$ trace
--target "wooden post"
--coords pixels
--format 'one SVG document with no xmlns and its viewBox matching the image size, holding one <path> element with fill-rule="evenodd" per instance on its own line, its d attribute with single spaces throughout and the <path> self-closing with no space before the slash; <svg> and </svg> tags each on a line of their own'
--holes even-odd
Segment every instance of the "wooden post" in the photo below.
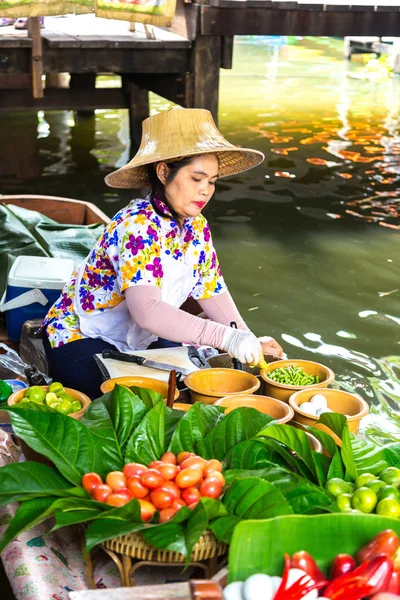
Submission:
<svg viewBox="0 0 400 600">
<path fill-rule="evenodd" d="M 44 96 L 42 79 L 43 71 L 43 62 L 42 43 L 40 27 L 40 17 L 30 17 L 28 20 L 28 35 L 32 40 L 31 63 L 32 85 L 33 98 L 43 98 Z"/>
<path fill-rule="evenodd" d="M 193 75 L 192 104 L 194 108 L 204 108 L 210 110 L 217 125 L 218 123 L 218 108 L 219 86 L 219 71 L 221 63 L 221 36 L 206 36 L 198 35 L 193 45 Z"/>
<path fill-rule="evenodd" d="M 139 147 L 141 139 L 142 129 L 142 121 L 149 116 L 149 94 L 148 90 L 143 88 L 138 85 L 127 75 L 122 75 L 122 82 L 123 88 L 127 96 L 129 111 L 129 120 L 131 144 L 131 151 Z"/>
<path fill-rule="evenodd" d="M 72 89 L 78 89 L 82 90 L 83 96 L 86 90 L 95 88 L 96 80 L 96 73 L 88 72 L 90 73 L 70 73 L 70 82 L 69 87 Z M 94 115 L 94 110 L 83 110 L 81 111 L 77 111 L 79 116 L 84 117 L 90 117 Z"/>
</svg>

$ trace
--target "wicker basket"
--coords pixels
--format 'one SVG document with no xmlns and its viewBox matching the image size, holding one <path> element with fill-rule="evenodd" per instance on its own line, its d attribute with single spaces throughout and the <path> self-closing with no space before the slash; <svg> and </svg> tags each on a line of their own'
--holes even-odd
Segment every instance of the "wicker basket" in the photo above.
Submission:
<svg viewBox="0 0 400 600">
<path fill-rule="evenodd" d="M 114 538 L 107 541 L 103 542 L 102 546 L 109 550 L 140 560 L 170 563 L 185 563 L 186 559 L 184 555 L 178 552 L 159 549 L 152 546 L 146 542 L 140 533 L 131 533 Z M 218 541 L 211 531 L 205 531 L 194 547 L 190 559 L 191 562 L 197 562 L 224 555 L 228 550 L 227 544 Z"/>
</svg>

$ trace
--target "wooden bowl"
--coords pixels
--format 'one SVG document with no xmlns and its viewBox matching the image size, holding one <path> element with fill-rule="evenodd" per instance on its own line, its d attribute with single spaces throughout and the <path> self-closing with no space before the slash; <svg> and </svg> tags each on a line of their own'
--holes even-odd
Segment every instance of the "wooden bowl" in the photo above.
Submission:
<svg viewBox="0 0 400 600">
<path fill-rule="evenodd" d="M 214 402 L 216 406 L 226 407 L 225 414 L 229 413 L 237 408 L 244 407 L 249 407 L 257 410 L 274 418 L 280 424 L 289 422 L 294 417 L 294 411 L 289 405 L 279 400 L 267 396 L 255 395 L 235 395 L 231 396 L 227 396 Z"/>
<path fill-rule="evenodd" d="M 337 443 L 340 443 L 339 438 L 330 430 L 325 426 L 318 423 L 319 417 L 307 413 L 301 410 L 301 404 L 311 399 L 317 393 L 326 396 L 328 408 L 333 411 L 347 416 L 349 430 L 354 433 L 358 432 L 361 418 L 365 417 L 369 411 L 369 405 L 362 398 L 355 394 L 346 391 L 326 388 L 319 388 L 318 390 L 308 389 L 303 389 L 292 394 L 289 400 L 290 405 L 294 411 L 294 421 L 326 432 L 334 438 Z"/>
<path fill-rule="evenodd" d="M 317 388 L 325 388 L 333 382 L 335 378 L 334 372 L 329 368 L 319 363 L 311 361 L 298 359 L 286 359 L 278 362 L 270 363 L 266 368 L 261 371 L 261 377 L 265 383 L 265 394 L 288 403 L 291 395 L 298 390 L 314 390 Z M 290 366 L 301 367 L 305 373 L 314 376 L 318 376 L 320 380 L 319 383 L 306 386 L 295 386 L 276 382 L 269 377 L 269 374 L 277 368 L 288 367 Z"/>
<path fill-rule="evenodd" d="M 260 388 L 260 381 L 252 374 L 237 370 L 231 369 L 215 368 L 195 371 L 185 377 L 184 383 L 190 390 L 193 403 L 199 401 L 209 404 L 213 404 L 217 399 L 230 395 L 247 394 L 251 394 Z"/>
<path fill-rule="evenodd" d="M 81 420 L 82 416 L 90 405 L 91 401 L 89 397 L 80 391 L 69 388 L 65 388 L 65 392 L 75 400 L 79 400 L 81 402 L 82 406 L 81 410 L 67 415 L 77 420 Z M 28 388 L 17 391 L 10 395 L 7 401 L 8 406 L 13 406 L 19 403 L 23 398 Z M 49 387 L 50 386 L 39 386 L 47 392 Z"/>
<path fill-rule="evenodd" d="M 150 389 L 161 394 L 162 394 L 165 403 L 167 399 L 168 389 L 168 383 L 156 379 L 139 376 L 127 376 L 123 377 L 112 378 L 105 381 L 101 384 L 100 389 L 103 394 L 113 390 L 116 384 L 122 385 L 127 387 L 134 386 Z M 174 399 L 176 400 L 179 396 L 179 392 L 176 388 Z"/>
</svg>

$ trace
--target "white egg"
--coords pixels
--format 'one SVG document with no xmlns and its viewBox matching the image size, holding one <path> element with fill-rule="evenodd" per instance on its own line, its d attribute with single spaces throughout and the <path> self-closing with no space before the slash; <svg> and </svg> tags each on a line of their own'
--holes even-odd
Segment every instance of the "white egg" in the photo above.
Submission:
<svg viewBox="0 0 400 600">
<path fill-rule="evenodd" d="M 319 416 L 325 413 L 332 413 L 333 411 L 329 408 L 320 408 L 316 410 L 316 415 Z"/>
<path fill-rule="evenodd" d="M 307 575 L 306 572 L 300 569 L 293 568 L 289 570 L 288 577 L 288 581 L 286 586 L 286 590 L 287 589 L 302 577 L 306 574 L 309 578 L 311 581 L 311 577 Z M 303 600 L 318 600 L 318 590 L 313 590 L 304 596 L 303 595 Z"/>
<path fill-rule="evenodd" d="M 273 594 L 275 594 L 280 586 L 281 584 L 282 578 L 278 576 L 271 576 L 272 587 L 273 589 Z"/>
<path fill-rule="evenodd" d="M 298 407 L 302 410 L 308 414 L 316 416 L 316 407 L 312 404 L 309 402 L 304 402 Z"/>
<path fill-rule="evenodd" d="M 229 584 L 224 588 L 223 592 L 224 600 L 243 600 L 242 593 L 243 586 L 243 582 L 234 582 Z"/>
<path fill-rule="evenodd" d="M 310 403 L 314 405 L 316 409 L 321 408 L 327 408 L 327 401 L 326 397 L 322 394 L 316 394 L 310 399 Z"/>
<path fill-rule="evenodd" d="M 251 576 L 244 582 L 242 590 L 242 596 L 244 600 L 272 600 L 273 596 L 273 588 L 272 584 L 271 577 L 265 574 L 259 573 Z"/>
</svg>

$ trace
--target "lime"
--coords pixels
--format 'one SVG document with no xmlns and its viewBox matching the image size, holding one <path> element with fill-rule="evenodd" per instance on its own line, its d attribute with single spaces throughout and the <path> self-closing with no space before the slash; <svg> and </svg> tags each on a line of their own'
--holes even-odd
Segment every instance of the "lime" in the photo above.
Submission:
<svg viewBox="0 0 400 600">
<path fill-rule="evenodd" d="M 380 473 L 379 479 L 383 481 L 388 485 L 394 485 L 395 487 L 399 487 L 400 483 L 400 469 L 396 467 L 389 467 Z"/>
<path fill-rule="evenodd" d="M 344 494 L 339 494 L 336 498 L 336 502 L 340 511 L 342 512 L 348 509 L 352 509 L 351 504 L 352 495 L 347 493 L 342 493 Z"/>
<path fill-rule="evenodd" d="M 49 387 L 49 392 L 53 392 L 54 393 L 58 396 L 64 393 L 65 391 L 65 390 L 62 384 L 58 382 L 53 382 Z"/>
<path fill-rule="evenodd" d="M 354 493 L 352 497 L 352 507 L 365 513 L 371 513 L 374 509 L 377 504 L 378 500 L 377 495 L 374 491 L 369 488 L 365 486 L 357 489 Z"/>
<path fill-rule="evenodd" d="M 376 494 L 381 488 L 386 487 L 384 482 L 379 480 L 373 480 L 366 484 L 366 487 L 372 489 Z"/>
<path fill-rule="evenodd" d="M 355 489 L 355 487 L 354 483 L 348 482 L 346 482 L 346 488 L 345 493 L 352 494 L 354 493 Z"/>
<path fill-rule="evenodd" d="M 396 487 L 390 485 L 386 485 L 380 489 L 377 493 L 378 501 L 380 501 L 387 498 L 392 498 L 398 501 L 400 501 L 400 494 Z"/>
<path fill-rule="evenodd" d="M 396 518 L 400 518 L 400 503 L 396 499 L 392 498 L 385 498 L 379 502 L 376 509 L 377 514 L 384 516 Z"/>
<path fill-rule="evenodd" d="M 73 400 L 71 404 L 72 404 L 73 412 L 77 412 L 81 410 L 82 408 L 81 402 L 78 400 Z"/>
<path fill-rule="evenodd" d="M 339 495 L 347 492 L 347 484 L 343 479 L 339 478 L 333 478 L 329 480 L 328 480 L 325 487 L 327 491 L 331 494 L 336 497 Z"/>
<path fill-rule="evenodd" d="M 358 476 L 355 481 L 355 486 L 357 489 L 365 486 L 369 483 L 373 481 L 377 480 L 377 477 L 369 473 L 365 473 Z"/>
<path fill-rule="evenodd" d="M 45 400 L 46 404 L 50 407 L 52 407 L 54 404 L 59 402 L 59 399 L 54 392 L 48 392 L 46 395 Z"/>
<path fill-rule="evenodd" d="M 62 400 L 67 400 L 71 402 L 71 403 L 75 401 L 75 399 L 64 391 L 65 392 L 60 395 L 57 394 L 58 398 Z"/>
<path fill-rule="evenodd" d="M 62 414 L 67 415 L 73 412 L 73 409 L 72 404 L 69 400 L 65 399 L 58 404 L 56 408 L 57 412 L 61 413 Z"/>
<path fill-rule="evenodd" d="M 29 398 L 30 401 L 38 403 L 43 403 L 45 399 L 46 393 L 44 389 L 39 386 L 32 386 L 27 389 L 25 393 L 25 398 Z"/>
</svg>

